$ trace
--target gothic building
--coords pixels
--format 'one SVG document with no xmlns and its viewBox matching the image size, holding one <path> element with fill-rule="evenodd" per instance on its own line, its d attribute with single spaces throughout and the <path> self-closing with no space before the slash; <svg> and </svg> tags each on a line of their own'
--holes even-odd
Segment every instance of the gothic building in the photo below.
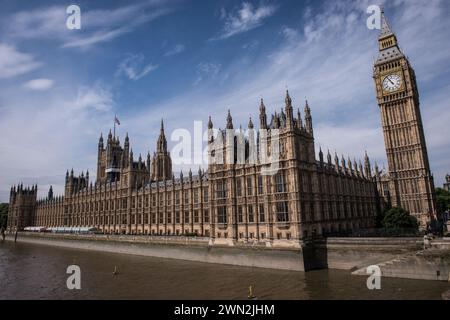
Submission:
<svg viewBox="0 0 450 320">
<path fill-rule="evenodd" d="M 264 164 L 260 161 L 262 152 L 259 148 L 254 162 L 247 156 L 242 163 L 233 156 L 223 163 L 210 162 L 207 172 L 200 169 L 195 177 L 191 171 L 185 178 L 182 172 L 176 179 L 172 172 L 172 165 L 162 122 L 154 156 L 144 162 L 141 156 L 135 161 L 127 135 L 123 145 L 110 133 L 105 145 L 101 135 L 98 145 L 98 172 L 95 184 L 90 181 L 88 172 L 75 176 L 73 170 L 67 171 L 64 196 L 54 198 L 52 190 L 46 199 L 36 201 L 36 189 L 31 190 L 25 205 L 15 200 L 20 192 L 13 188 L 11 192 L 12 206 L 23 220 L 10 219 L 9 229 L 19 228 L 29 225 L 50 227 L 65 226 L 88 226 L 97 227 L 105 233 L 168 235 L 194 234 L 211 238 L 215 243 L 241 241 L 262 241 L 277 244 L 288 244 L 297 243 L 303 239 L 372 227 L 376 213 L 376 192 L 369 160 L 365 155 L 364 163 L 348 160 L 319 151 L 319 159 L 316 159 L 311 111 L 307 102 L 304 109 L 305 115 L 303 121 L 299 110 L 295 118 L 291 99 L 287 91 L 284 110 L 272 114 L 270 124 L 267 120 L 266 108 L 262 99 L 260 106 L 260 128 L 269 132 L 277 130 L 279 134 L 279 152 L 278 169 L 275 174 L 261 174 Z M 231 139 L 225 138 L 222 151 L 226 160 L 236 147 L 228 143 L 236 141 L 240 130 L 234 130 L 232 118 L 229 111 L 225 128 L 233 133 Z M 257 137 L 245 137 L 246 150 L 252 144 L 261 147 L 259 132 Z M 218 152 L 213 141 L 218 137 L 210 134 L 210 157 Z M 208 125 L 209 132 L 213 133 L 213 124 L 210 118 Z M 247 129 L 255 128 L 251 118 Z M 219 135 L 227 136 L 226 130 L 219 130 Z"/>
<path fill-rule="evenodd" d="M 378 185 L 385 197 L 385 201 L 396 207 L 402 207 L 418 218 L 419 222 L 423 226 L 436 219 L 436 206 L 433 177 L 431 173 L 427 151 L 420 109 L 419 95 L 415 73 L 408 59 L 400 49 L 396 38 L 383 13 L 381 32 L 379 38 L 379 54 L 374 66 L 373 77 L 375 81 L 377 100 L 379 105 L 389 170 L 388 174 L 384 179 L 384 184 Z"/>
<path fill-rule="evenodd" d="M 90 181 L 88 172 L 75 176 L 73 170 L 66 172 L 64 196 L 54 196 L 51 189 L 46 199 L 36 200 L 37 186 L 24 189 L 22 185 L 11 188 L 10 202 L 11 206 L 8 228 L 14 230 L 29 226 L 57 227 L 62 226 L 78 226 L 95 227 L 108 234 L 195 235 L 211 238 L 211 243 L 224 244 L 253 241 L 264 242 L 268 245 L 298 245 L 302 240 L 333 234 L 345 233 L 374 227 L 376 213 L 390 206 L 400 206 L 411 211 L 424 226 L 435 217 L 435 206 L 433 179 L 430 172 L 419 106 L 419 98 L 414 72 L 408 60 L 398 47 L 396 37 L 384 18 L 379 40 L 380 52 L 374 67 L 374 75 L 384 134 L 389 167 L 387 172 L 372 169 L 369 157 L 365 154 L 363 162 L 325 153 L 320 149 L 316 154 L 311 107 L 305 102 L 303 120 L 299 109 L 295 116 L 291 96 L 286 91 L 284 107 L 267 118 L 265 103 L 261 98 L 259 109 L 259 131 L 254 130 L 253 120 L 249 118 L 247 135 L 236 129 L 229 110 L 224 130 L 215 130 L 211 117 L 208 123 L 208 142 L 209 162 L 207 171 L 199 169 L 197 175 L 180 173 L 175 178 L 162 121 L 155 153 L 144 161 L 140 154 L 136 162 L 127 134 L 122 147 L 118 137 L 109 133 L 105 146 L 102 135 L 98 143 L 97 176 L 94 184 Z M 267 156 L 276 154 L 280 157 L 271 163 L 276 163 L 276 170 L 267 175 Z M 280 146 L 276 153 L 272 152 L 273 146 Z"/>
</svg>

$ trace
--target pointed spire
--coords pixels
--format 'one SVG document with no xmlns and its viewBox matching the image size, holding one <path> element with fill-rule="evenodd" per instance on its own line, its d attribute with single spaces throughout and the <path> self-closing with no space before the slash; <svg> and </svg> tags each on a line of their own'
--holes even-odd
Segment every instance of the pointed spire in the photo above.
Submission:
<svg viewBox="0 0 450 320">
<path fill-rule="evenodd" d="M 305 103 L 305 110 L 304 108 L 305 116 L 305 125 L 306 131 L 312 135 L 313 135 L 313 129 L 311 111 L 308 102 L 308 100 L 306 100 Z"/>
<path fill-rule="evenodd" d="M 211 116 L 209 116 L 208 125 L 208 129 L 213 129 L 213 125 L 212 121 Z"/>
<path fill-rule="evenodd" d="M 332 160 L 331 154 L 328 148 L 327 155 L 327 161 L 330 166 L 332 162 Z"/>
<path fill-rule="evenodd" d="M 102 132 L 99 139 L 99 145 L 103 145 L 103 137 Z"/>
<path fill-rule="evenodd" d="M 341 164 L 342 168 L 346 169 L 344 168 L 346 168 L 346 163 L 345 159 L 343 155 L 341 155 Z"/>
<path fill-rule="evenodd" d="M 292 100 L 289 94 L 289 92 L 287 89 L 286 92 L 285 103 L 286 107 L 293 105 L 292 104 Z"/>
<path fill-rule="evenodd" d="M 125 142 L 123 143 L 128 144 L 129 144 L 129 139 L 128 132 L 126 132 Z"/>
<path fill-rule="evenodd" d="M 371 178 L 371 168 L 369 156 L 368 155 L 366 150 L 364 160 L 364 174 L 366 178 Z"/>
<path fill-rule="evenodd" d="M 230 109 L 228 109 L 227 122 L 226 129 L 233 129 L 232 117 L 230 111 Z"/>
<path fill-rule="evenodd" d="M 384 7 L 381 12 L 381 26 L 379 38 L 381 39 L 389 36 L 394 35 L 394 34 L 387 20 L 384 11 Z"/>
<path fill-rule="evenodd" d="M 266 108 L 264 104 L 263 98 L 261 98 L 260 103 L 260 111 L 261 113 L 265 112 L 264 113 L 266 112 Z"/>
<path fill-rule="evenodd" d="M 260 116 L 259 114 L 260 122 L 260 129 L 266 129 L 267 127 L 267 123 L 266 108 L 264 104 L 263 98 L 261 98 L 260 105 L 259 110 L 260 108 Z"/>
<path fill-rule="evenodd" d="M 251 116 L 249 119 L 248 128 L 250 129 L 254 129 L 254 125 L 252 121 Z"/>
<path fill-rule="evenodd" d="M 161 123 L 160 134 L 158 138 L 157 145 L 157 152 L 160 153 L 166 153 L 167 151 L 167 142 L 164 131 L 164 126 L 163 119 L 161 119 Z"/>
<path fill-rule="evenodd" d="M 297 114 L 297 125 L 298 129 L 302 129 L 303 127 L 303 121 L 302 121 L 300 109 L 298 107 Z"/>
</svg>

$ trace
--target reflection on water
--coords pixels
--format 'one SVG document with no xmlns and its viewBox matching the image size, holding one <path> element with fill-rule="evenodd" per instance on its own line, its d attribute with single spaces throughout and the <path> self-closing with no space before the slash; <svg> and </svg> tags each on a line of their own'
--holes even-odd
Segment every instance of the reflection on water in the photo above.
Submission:
<svg viewBox="0 0 450 320">
<path fill-rule="evenodd" d="M 347 271 L 323 270 L 306 273 L 199 263 L 175 260 L 85 251 L 27 244 L 6 242 L 0 244 L 0 299 L 246 299 L 249 286 L 253 286 L 254 294 L 261 299 L 419 299 L 441 299 L 441 293 L 449 289 L 448 283 L 443 282 L 382 278 L 382 290 L 368 290 L 366 286 L 366 277 L 352 276 Z M 66 267 L 72 264 L 80 265 L 81 271 L 81 290 L 68 290 L 66 286 Z M 113 275 L 115 268 L 118 274 Z"/>
</svg>

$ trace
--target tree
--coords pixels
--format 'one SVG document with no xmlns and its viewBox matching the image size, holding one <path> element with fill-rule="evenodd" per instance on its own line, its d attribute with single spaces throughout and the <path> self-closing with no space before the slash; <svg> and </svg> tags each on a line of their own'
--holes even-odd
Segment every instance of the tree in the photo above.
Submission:
<svg viewBox="0 0 450 320">
<path fill-rule="evenodd" d="M 8 209 L 9 205 L 6 203 L 0 203 L 0 229 L 2 225 L 5 229 L 7 225 Z"/>
<path fill-rule="evenodd" d="M 390 209 L 386 212 L 382 222 L 383 227 L 388 230 L 401 229 L 407 229 L 417 231 L 419 226 L 417 219 L 413 216 L 406 210 L 402 208 L 395 207 L 395 208 Z"/>
<path fill-rule="evenodd" d="M 437 188 L 436 191 L 436 195 L 438 211 L 442 213 L 448 210 L 450 210 L 450 192 L 447 191 L 441 188 Z"/>
</svg>

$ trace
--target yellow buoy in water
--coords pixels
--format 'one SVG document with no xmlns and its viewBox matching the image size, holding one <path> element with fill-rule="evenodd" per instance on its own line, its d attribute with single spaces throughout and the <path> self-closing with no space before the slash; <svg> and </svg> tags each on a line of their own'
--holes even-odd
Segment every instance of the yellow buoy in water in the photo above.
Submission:
<svg viewBox="0 0 450 320">
<path fill-rule="evenodd" d="M 248 299 L 256 299 L 256 298 L 253 294 L 253 288 L 251 285 L 249 286 Z"/>
<path fill-rule="evenodd" d="M 116 265 L 114 268 L 113 275 L 117 275 L 118 273 L 118 269 Z"/>
</svg>

